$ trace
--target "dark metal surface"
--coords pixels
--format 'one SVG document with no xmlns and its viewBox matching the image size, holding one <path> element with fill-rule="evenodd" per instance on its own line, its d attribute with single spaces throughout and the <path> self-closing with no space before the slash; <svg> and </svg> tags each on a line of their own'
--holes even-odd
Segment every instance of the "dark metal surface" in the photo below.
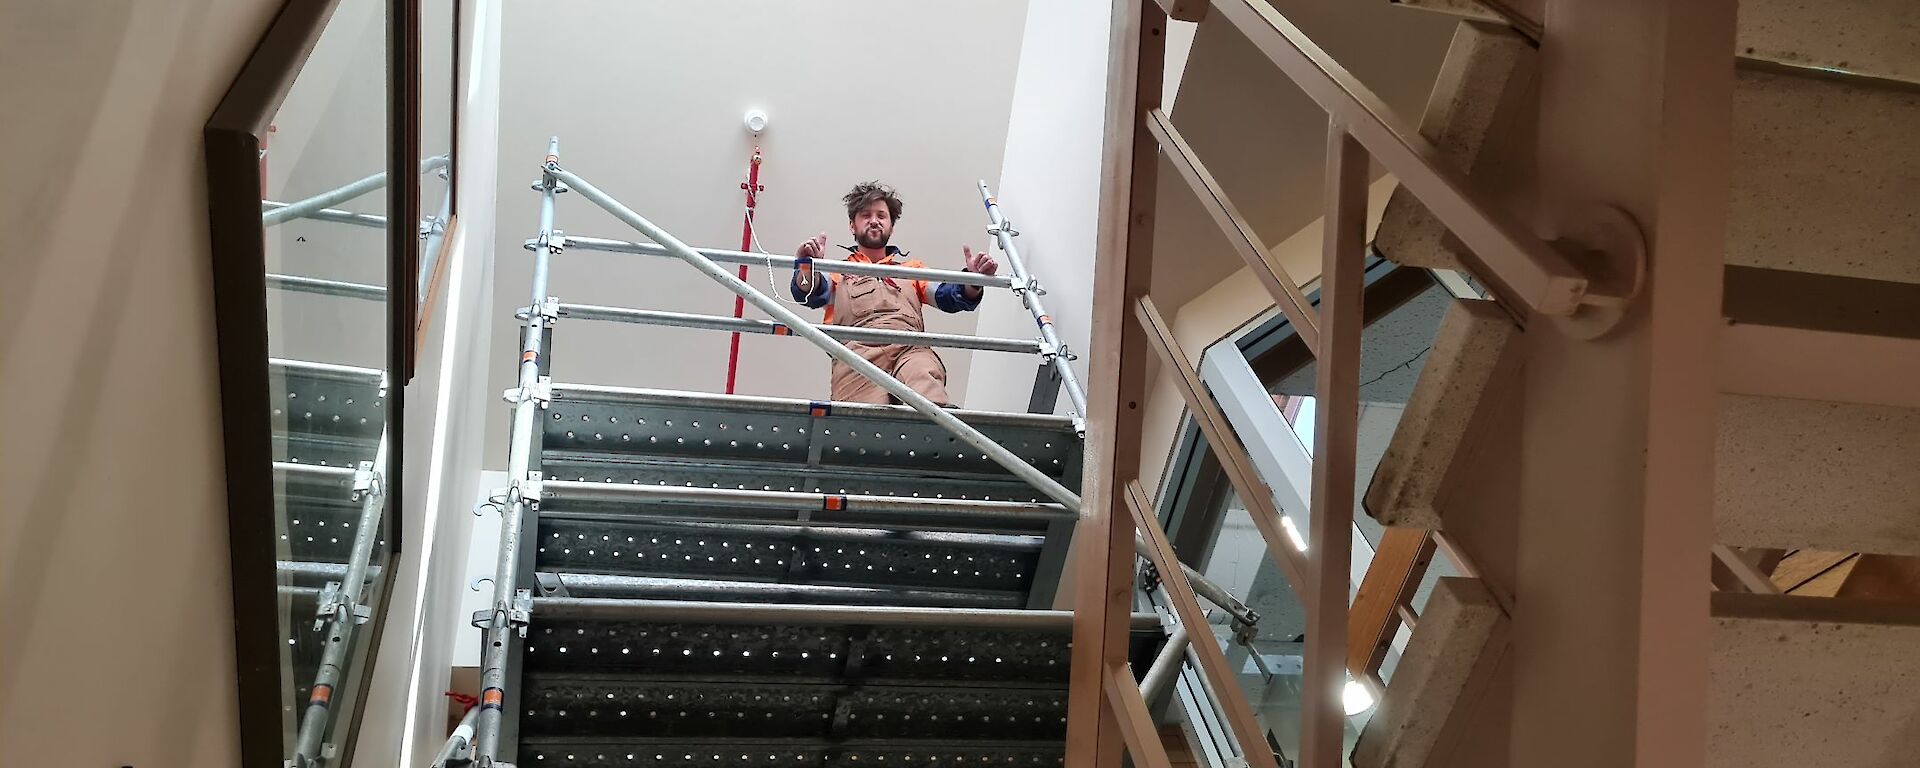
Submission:
<svg viewBox="0 0 1920 768">
<path fill-rule="evenodd" d="M 988 686 L 946 687 L 882 683 L 856 684 L 793 678 L 731 678 L 553 675 L 528 675 L 521 722 L 526 732 L 558 736 L 726 737 L 750 733 L 763 738 L 1022 740 L 1061 739 L 1064 735 L 1065 689 L 1060 687 Z"/>
<path fill-rule="evenodd" d="M 888 586 L 844 586 L 805 584 L 791 584 L 690 578 L 542 572 L 540 597 L 607 598 L 684 601 L 869 606 L 922 606 L 968 608 L 1019 608 L 1025 598 L 1018 592 L 966 591 L 900 588 Z"/>
<path fill-rule="evenodd" d="M 1007 475 L 976 472 L 928 472 L 903 469 L 859 469 L 844 467 L 815 467 L 784 461 L 700 461 L 662 457 L 598 455 L 576 451 L 555 451 L 543 456 L 547 479 L 654 485 L 854 494 L 936 498 L 1004 500 L 1030 502 L 1049 501 L 1026 484 Z M 557 499 L 555 509 L 575 508 L 572 502 Z"/>
<path fill-rule="evenodd" d="M 522 743 L 522 764 L 554 768 L 731 768 L 735 766 L 782 766 L 790 768 L 863 768 L 876 765 L 904 765 L 939 768 L 990 765 L 996 768 L 1037 768 L 1063 765 L 1065 748 L 1062 742 L 1008 742 L 986 743 L 853 741 L 838 743 L 727 738 L 704 740 L 620 740 L 600 738 L 540 738 Z"/>
<path fill-rule="evenodd" d="M 1041 542 L 1030 537 L 664 522 L 618 522 L 541 518 L 536 558 L 539 569 L 618 574 L 651 575 L 864 586 L 885 585 L 1024 592 Z"/>
<path fill-rule="evenodd" d="M 805 677 L 953 681 L 1018 681 L 1027 685 L 1065 685 L 1068 672 L 1068 634 L 1065 630 L 985 629 L 942 627 L 739 625 L 700 623 L 651 623 L 585 620 L 543 620 L 538 609 L 526 645 L 527 670 L 543 672 Z"/>
<path fill-rule="evenodd" d="M 910 411 L 887 407 L 860 407 L 837 403 L 817 425 L 806 411 L 806 402 L 707 395 L 675 399 L 668 393 L 587 396 L 580 388 L 558 387 L 545 421 L 546 450 L 589 452 L 596 454 L 669 456 L 704 461 L 757 461 L 844 468 L 897 468 L 917 471 L 1004 474 L 987 456 Z M 1067 465 L 1080 447 L 1066 420 L 1028 415 L 990 415 L 955 412 L 987 435 L 1051 476 L 1077 484 L 1077 477 L 1067 477 Z"/>
</svg>

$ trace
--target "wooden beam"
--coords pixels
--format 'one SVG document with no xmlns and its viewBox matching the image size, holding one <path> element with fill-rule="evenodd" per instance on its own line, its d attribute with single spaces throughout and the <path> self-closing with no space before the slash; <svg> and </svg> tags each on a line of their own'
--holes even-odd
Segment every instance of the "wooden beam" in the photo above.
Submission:
<svg viewBox="0 0 1920 768">
<path fill-rule="evenodd" d="M 1100 215 L 1094 279 L 1087 445 L 1082 481 L 1082 512 L 1075 531 L 1074 625 L 1067 736 L 1067 768 L 1118 767 L 1124 748 L 1121 734 L 1105 717 L 1104 672 L 1128 658 L 1128 627 L 1133 595 L 1134 525 L 1122 506 L 1125 481 L 1138 473 L 1148 360 L 1144 334 L 1125 317 L 1130 303 L 1150 286 L 1158 149 L 1142 128 L 1145 113 L 1160 104 L 1167 19 L 1157 5 L 1139 0 L 1114 0 L 1108 83 L 1110 88 L 1103 146 Z"/>
<path fill-rule="evenodd" d="M 1717 379 L 1723 393 L 1913 408 L 1920 406 L 1920 340 L 1748 324 L 1727 324 L 1719 330 Z"/>
<path fill-rule="evenodd" d="M 1328 122 L 1321 303 L 1322 332 L 1317 357 L 1316 408 L 1308 553 L 1312 597 L 1305 601 L 1308 628 L 1301 698 L 1303 714 L 1302 768 L 1339 768 L 1343 765 L 1345 716 L 1342 698 L 1346 668 L 1348 603 L 1358 435 L 1360 338 L 1364 325 L 1361 302 L 1364 294 L 1369 157 L 1340 118 Z"/>
<path fill-rule="evenodd" d="M 1229 200 L 1218 183 L 1162 111 L 1157 109 L 1149 113 L 1147 126 L 1164 151 L 1165 155 L 1192 189 L 1203 208 L 1207 210 L 1235 250 L 1266 289 L 1310 352 L 1318 349 L 1319 324 L 1308 301 L 1292 277 L 1283 273 L 1266 258 L 1267 248 Z"/>
<path fill-rule="evenodd" d="M 1735 0 L 1544 0 L 1546 29 L 1540 64 L 1537 145 L 1526 157 L 1530 176 L 1510 192 L 1529 201 L 1531 219 L 1567 232 L 1597 222 L 1591 201 L 1603 201 L 1633 217 L 1646 247 L 1645 279 L 1638 297 L 1606 336 L 1590 339 L 1530 326 L 1518 345 L 1526 360 L 1513 414 L 1518 418 L 1517 510 L 1512 717 L 1505 753 L 1513 766 L 1569 768 L 1708 764 L 1710 622 L 1707 554 L 1716 540 L 1713 521 L 1717 393 L 1714 370 L 1728 220 Z"/>
<path fill-rule="evenodd" d="M 1904 602 L 1920 602 L 1920 557 L 1874 554 L 1861 554 L 1837 592 L 1835 597 Z"/>
<path fill-rule="evenodd" d="M 1280 568 L 1289 585 L 1304 603 L 1309 599 L 1310 585 L 1305 558 L 1293 545 L 1281 523 L 1281 513 L 1274 504 L 1271 490 L 1254 468 L 1247 449 L 1202 383 L 1198 375 L 1150 297 L 1142 297 L 1135 305 L 1135 316 L 1166 370 L 1170 372 L 1188 410 L 1222 467 L 1266 545 L 1268 554 Z"/>
<path fill-rule="evenodd" d="M 1853 553 L 1802 549 L 1793 552 L 1781 559 L 1769 578 L 1780 592 L 1795 593 L 1805 584 L 1853 557 Z"/>
<path fill-rule="evenodd" d="M 1203 677 L 1217 698 L 1216 702 L 1236 743 L 1250 768 L 1278 768 L 1261 728 L 1241 688 L 1237 671 L 1229 666 L 1178 560 L 1161 529 L 1144 492 L 1136 479 L 1126 484 L 1125 497 L 1135 523 L 1148 540 L 1148 556 L 1160 575 L 1165 592 L 1179 619 L 1192 632 L 1190 648 L 1198 659 Z"/>
<path fill-rule="evenodd" d="M 1170 768 L 1169 757 L 1155 727 L 1154 719 L 1128 666 L 1122 664 L 1109 667 L 1106 672 L 1104 686 L 1109 710 L 1115 725 L 1121 733 L 1132 765 L 1141 768 Z"/>
<path fill-rule="evenodd" d="M 1744 553 L 1726 545 L 1715 543 L 1712 548 L 1712 553 L 1716 563 L 1728 570 L 1744 591 L 1763 594 L 1778 594 L 1779 590 L 1768 577 Z"/>
<path fill-rule="evenodd" d="M 1406 600 L 1424 576 L 1437 546 L 1425 529 L 1405 527 L 1390 527 L 1385 529 L 1351 606 L 1348 624 L 1347 669 L 1355 675 L 1372 674 L 1381 662 L 1399 624 L 1403 623 L 1400 612 Z"/>
</svg>

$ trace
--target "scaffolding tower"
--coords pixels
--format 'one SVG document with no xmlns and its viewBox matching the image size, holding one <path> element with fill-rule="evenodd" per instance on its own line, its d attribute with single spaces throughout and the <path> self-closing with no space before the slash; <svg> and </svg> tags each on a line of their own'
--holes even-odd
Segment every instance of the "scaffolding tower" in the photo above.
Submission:
<svg viewBox="0 0 1920 768">
<path fill-rule="evenodd" d="M 525 245 L 532 253 L 533 285 L 521 319 L 517 383 L 503 395 L 513 410 L 507 487 L 493 494 L 501 529 L 490 607 L 472 617 L 483 636 L 480 706 L 442 754 L 488 768 L 512 763 L 548 766 L 842 764 L 988 759 L 1023 765 L 1055 765 L 1063 758 L 1070 612 L 1050 610 L 1081 500 L 1077 492 L 1086 396 L 1007 218 L 984 181 L 978 186 L 989 227 L 1012 272 L 1005 276 L 856 262 L 804 260 L 813 271 L 946 282 L 1013 291 L 1036 324 L 1033 339 L 1016 339 L 815 325 L 719 265 L 802 266 L 803 259 L 689 246 L 561 164 L 555 136 L 541 165 L 539 230 Z M 903 403 L 886 406 L 555 382 L 547 353 L 562 318 L 788 336 L 807 340 Z M 1213 626 L 1193 626 L 1176 611 L 1168 591 L 1187 587 L 1219 608 L 1230 638 L 1245 640 L 1259 616 L 1219 586 L 1182 564 L 1173 580 L 1146 565 L 1133 620 L 1136 664 L 1151 695 L 1171 690 L 1170 699 L 1201 732 L 1223 730 L 1215 697 L 1190 664 L 1191 637 L 1220 638 Z M 549 291 L 551 258 L 568 248 L 671 257 L 684 262 L 767 314 L 764 320 L 567 303 Z M 996 413 L 940 407 L 849 349 L 844 342 L 889 343 L 1038 355 L 1031 413 Z M 645 242 L 567 235 L 556 228 L 556 199 L 567 192 L 584 198 L 643 235 Z M 1233 764 L 1234 740 L 1205 737 L 1210 765 Z M 1052 414 L 1061 389 L 1071 403 L 1066 416 Z"/>
</svg>

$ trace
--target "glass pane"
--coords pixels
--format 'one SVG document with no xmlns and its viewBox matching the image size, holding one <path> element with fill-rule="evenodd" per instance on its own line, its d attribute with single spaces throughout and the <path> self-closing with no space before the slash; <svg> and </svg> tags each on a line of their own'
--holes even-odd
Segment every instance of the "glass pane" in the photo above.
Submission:
<svg viewBox="0 0 1920 768">
<path fill-rule="evenodd" d="M 386 504 L 380 481 L 386 472 L 384 367 L 387 357 L 386 131 L 385 4 L 377 0 L 343 0 L 274 118 L 262 155 L 271 395 L 274 442 L 276 549 L 284 692 L 283 724 L 291 765 L 305 765 L 330 752 L 329 766 L 344 765 L 369 651 L 372 606 L 379 605 L 388 562 Z"/>
<path fill-rule="evenodd" d="M 1202 573 L 1244 600 L 1260 616 L 1258 625 L 1249 637 L 1235 638 L 1233 626 L 1214 624 L 1215 640 L 1222 645 L 1249 703 L 1286 755 L 1297 759 L 1300 753 L 1301 687 L 1307 617 L 1302 603 L 1266 550 L 1265 542 L 1254 527 L 1250 516 L 1236 494 L 1229 494 Z M 1347 727 L 1347 749 L 1351 749 L 1372 708 L 1357 708 Z"/>
<path fill-rule="evenodd" d="M 426 298 L 441 260 L 452 212 L 452 171 L 451 154 L 453 138 L 454 57 L 458 51 L 454 15 L 455 0 L 421 0 L 421 76 L 420 145 L 422 160 L 419 218 L 420 247 L 418 284 L 419 312 L 425 312 L 428 305 Z"/>
<path fill-rule="evenodd" d="M 1437 284 L 1369 325 L 1362 334 L 1361 351 L 1359 438 L 1357 443 L 1355 524 L 1369 544 L 1378 545 L 1383 528 L 1358 506 L 1386 449 L 1431 348 L 1440 320 L 1453 298 Z M 1310 454 L 1313 449 L 1315 410 L 1314 391 L 1317 367 L 1311 363 L 1283 379 L 1273 389 L 1284 413 L 1291 414 L 1295 432 Z"/>
</svg>

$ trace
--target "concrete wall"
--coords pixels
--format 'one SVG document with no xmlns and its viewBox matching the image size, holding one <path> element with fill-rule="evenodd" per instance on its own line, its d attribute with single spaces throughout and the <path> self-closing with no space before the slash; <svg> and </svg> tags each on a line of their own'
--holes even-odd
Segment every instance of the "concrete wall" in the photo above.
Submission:
<svg viewBox="0 0 1920 768">
<path fill-rule="evenodd" d="M 12 182 L 0 189 L 0 223 L 10 238 L 0 251 L 0 321 L 7 329 L 0 346 L 0 488 L 7 489 L 0 511 L 0 764 L 11 766 L 237 766 L 237 716 L 227 533 L 201 129 L 280 4 L 269 0 L 182 0 L 163 3 L 9 3 L 0 9 L 0 96 L 10 108 L 0 125 L 0 169 Z"/>
<path fill-rule="evenodd" d="M 468 543 L 494 519 L 478 520 L 471 514 L 471 490 L 481 472 L 485 410 L 499 403 L 486 390 L 486 365 L 493 346 L 490 338 L 495 244 L 493 205 L 497 188 L 497 155 L 487 150 L 497 142 L 500 20 L 503 0 L 468 0 L 471 54 L 462 99 L 461 147 L 482 147 L 461 157 L 458 179 L 463 210 L 448 240 L 447 264 L 414 381 L 409 385 L 408 482 L 403 526 L 406 546 L 396 570 L 393 596 L 358 742 L 356 764 L 418 766 L 430 761 L 445 740 L 451 667 L 470 614 L 463 606 Z"/>
</svg>

